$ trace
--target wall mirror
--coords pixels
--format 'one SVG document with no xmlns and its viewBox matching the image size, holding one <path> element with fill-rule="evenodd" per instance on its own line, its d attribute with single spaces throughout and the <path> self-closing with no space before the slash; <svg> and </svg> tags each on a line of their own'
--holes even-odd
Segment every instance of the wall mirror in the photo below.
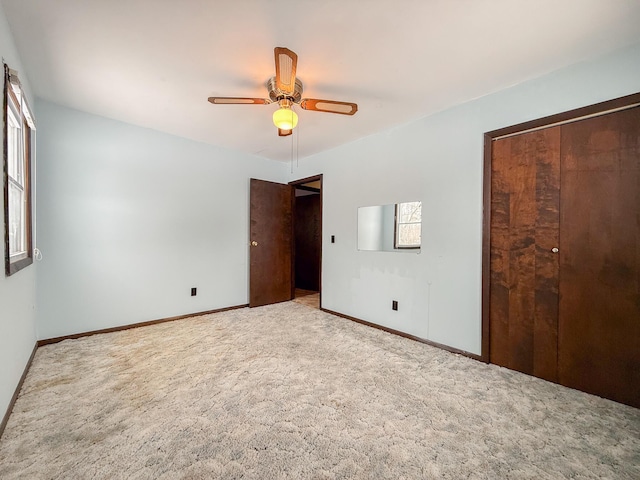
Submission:
<svg viewBox="0 0 640 480">
<path fill-rule="evenodd" d="M 358 239 L 358 250 L 369 251 L 380 251 L 414 253 L 419 253 L 421 245 L 421 201 L 413 201 L 394 204 L 360 207 L 358 209 L 358 223 L 357 227 Z"/>
</svg>

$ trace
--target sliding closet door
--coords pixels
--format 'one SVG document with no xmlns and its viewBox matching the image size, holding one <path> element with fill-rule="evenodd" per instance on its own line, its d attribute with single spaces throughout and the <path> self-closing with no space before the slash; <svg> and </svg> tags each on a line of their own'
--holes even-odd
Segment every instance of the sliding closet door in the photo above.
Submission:
<svg viewBox="0 0 640 480">
<path fill-rule="evenodd" d="M 562 169 L 560 236 L 560 295 L 558 369 L 561 384 L 640 407 L 640 107 L 568 124 L 562 127 L 561 165 Z"/>
<path fill-rule="evenodd" d="M 553 381 L 557 381 L 558 276 L 558 255 L 556 251 L 559 239 L 560 126 L 496 140 L 493 144 L 491 166 L 490 283 L 490 362 Z"/>
</svg>

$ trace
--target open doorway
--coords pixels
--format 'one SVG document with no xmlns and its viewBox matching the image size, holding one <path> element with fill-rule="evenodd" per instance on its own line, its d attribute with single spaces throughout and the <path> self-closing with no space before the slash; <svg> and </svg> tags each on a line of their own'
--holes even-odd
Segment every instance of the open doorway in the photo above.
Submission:
<svg viewBox="0 0 640 480">
<path fill-rule="evenodd" d="M 293 217 L 294 242 L 293 257 L 294 285 L 294 300 L 299 303 L 316 308 L 320 308 L 321 282 L 322 223 L 322 175 L 318 175 L 289 183 L 294 188 Z"/>
</svg>

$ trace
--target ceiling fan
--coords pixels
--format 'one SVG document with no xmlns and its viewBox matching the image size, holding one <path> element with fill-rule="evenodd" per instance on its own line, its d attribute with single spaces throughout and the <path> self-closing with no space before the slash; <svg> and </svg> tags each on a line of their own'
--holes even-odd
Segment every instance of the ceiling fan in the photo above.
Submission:
<svg viewBox="0 0 640 480">
<path fill-rule="evenodd" d="M 292 50 L 277 46 L 274 50 L 275 57 L 276 75 L 268 80 L 266 85 L 268 90 L 269 98 L 223 97 L 209 97 L 208 101 L 213 104 L 247 104 L 266 105 L 277 102 L 280 107 L 273 115 L 273 120 L 278 130 L 279 136 L 290 136 L 298 121 L 297 115 L 291 107 L 298 104 L 302 109 L 315 111 L 348 115 L 354 115 L 357 111 L 357 104 L 339 101 L 302 98 L 303 86 L 301 81 L 296 78 L 297 56 Z"/>
</svg>

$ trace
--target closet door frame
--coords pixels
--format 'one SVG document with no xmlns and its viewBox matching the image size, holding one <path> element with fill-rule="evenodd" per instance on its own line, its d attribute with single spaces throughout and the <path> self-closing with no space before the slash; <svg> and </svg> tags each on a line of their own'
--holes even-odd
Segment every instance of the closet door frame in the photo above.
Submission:
<svg viewBox="0 0 640 480">
<path fill-rule="evenodd" d="M 640 104 L 640 92 L 630 95 L 561 113 L 488 132 L 484 134 L 484 162 L 483 185 L 483 233 L 482 264 L 482 340 L 480 360 L 486 363 L 490 361 L 490 265 L 490 254 L 491 240 L 490 236 L 491 218 L 491 163 L 493 142 L 499 138 L 518 134 L 530 131 L 568 123 L 586 118 L 633 107 Z"/>
</svg>

